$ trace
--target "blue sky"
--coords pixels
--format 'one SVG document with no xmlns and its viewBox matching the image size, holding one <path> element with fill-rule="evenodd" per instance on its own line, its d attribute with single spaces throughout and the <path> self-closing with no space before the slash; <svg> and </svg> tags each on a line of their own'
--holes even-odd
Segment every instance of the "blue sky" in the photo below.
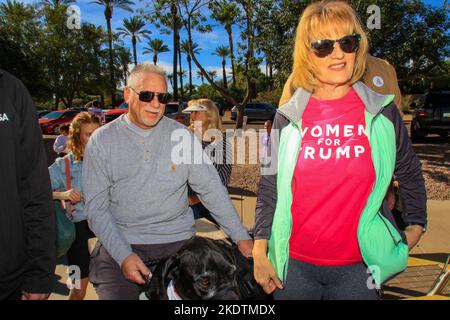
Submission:
<svg viewBox="0 0 450 320">
<path fill-rule="evenodd" d="M 213 21 L 209 21 L 213 26 L 213 32 L 205 34 L 194 33 L 194 41 L 198 43 L 200 48 L 202 49 L 198 59 L 205 69 L 218 71 L 218 77 L 221 77 L 222 72 L 220 58 L 212 54 L 219 45 L 224 45 L 228 46 L 228 37 L 222 26 Z M 106 28 L 106 24 L 102 6 L 90 3 L 93 0 L 77 0 L 76 5 L 80 7 L 82 21 L 100 25 Z M 123 19 L 133 16 L 135 14 L 122 10 L 114 9 L 112 23 L 113 30 L 122 26 Z M 168 73 L 172 72 L 172 66 L 173 52 L 169 52 L 158 55 L 158 63 L 166 69 Z M 172 36 L 162 34 L 152 25 L 148 23 L 146 29 L 152 31 L 151 38 L 161 38 L 171 49 L 173 46 Z M 152 61 L 152 55 L 142 55 L 143 49 L 146 45 L 146 38 L 137 45 L 138 62 Z M 146 0 L 134 0 L 135 4 L 134 9 L 145 8 L 146 4 L 153 2 Z M 442 5 L 443 0 L 423 0 L 428 4 L 438 6 Z M 193 63 L 193 78 L 194 84 L 198 84 L 202 81 L 196 78 L 195 74 L 197 70 Z M 124 45 L 131 48 L 131 39 L 127 38 L 123 40 Z M 236 28 L 233 35 L 235 41 L 239 40 L 239 32 Z M 188 69 L 186 60 L 184 54 L 182 58 L 183 69 Z M 36 3 L 38 0 L 17 0 L 26 3 Z M 186 39 L 187 35 L 182 31 L 181 38 Z M 227 61 L 227 69 L 229 70 L 231 62 Z M 260 68 L 264 70 L 264 64 Z M 185 79 L 186 84 L 189 79 Z M 1 3 L 6 0 L 0 0 Z"/>
</svg>

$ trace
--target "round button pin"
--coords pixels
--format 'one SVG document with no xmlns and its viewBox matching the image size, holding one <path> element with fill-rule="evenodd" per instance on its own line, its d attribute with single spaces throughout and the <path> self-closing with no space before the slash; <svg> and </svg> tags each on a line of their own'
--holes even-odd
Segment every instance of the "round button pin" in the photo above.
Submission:
<svg viewBox="0 0 450 320">
<path fill-rule="evenodd" d="M 384 85 L 384 80 L 383 78 L 379 76 L 375 76 L 373 79 L 373 84 L 377 87 L 383 87 Z"/>
</svg>

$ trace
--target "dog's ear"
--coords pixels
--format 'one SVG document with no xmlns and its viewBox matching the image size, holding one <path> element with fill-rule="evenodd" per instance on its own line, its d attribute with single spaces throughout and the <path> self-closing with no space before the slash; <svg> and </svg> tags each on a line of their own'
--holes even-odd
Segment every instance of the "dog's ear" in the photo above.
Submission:
<svg viewBox="0 0 450 320">
<path fill-rule="evenodd" d="M 179 261 L 177 254 L 160 262 L 152 276 L 150 283 L 146 291 L 146 295 L 148 299 L 153 300 L 168 300 L 167 292 L 167 288 L 168 282 L 175 277 L 177 272 Z"/>
</svg>

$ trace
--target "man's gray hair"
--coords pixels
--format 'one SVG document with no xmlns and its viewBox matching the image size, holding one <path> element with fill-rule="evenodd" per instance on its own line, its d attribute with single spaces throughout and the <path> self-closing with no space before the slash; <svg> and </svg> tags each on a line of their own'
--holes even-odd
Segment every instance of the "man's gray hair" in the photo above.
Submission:
<svg viewBox="0 0 450 320">
<path fill-rule="evenodd" d="M 164 69 L 160 66 L 149 63 L 143 63 L 135 66 L 130 73 L 127 80 L 127 86 L 130 87 L 135 87 L 137 82 L 138 81 L 140 76 L 145 73 L 152 73 L 157 74 L 163 76 L 167 84 L 168 78 L 166 73 Z"/>
</svg>

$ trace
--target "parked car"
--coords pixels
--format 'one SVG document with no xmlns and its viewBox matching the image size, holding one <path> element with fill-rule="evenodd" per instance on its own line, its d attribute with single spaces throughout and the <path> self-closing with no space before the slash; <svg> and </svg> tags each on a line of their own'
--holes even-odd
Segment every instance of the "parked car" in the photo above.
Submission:
<svg viewBox="0 0 450 320">
<path fill-rule="evenodd" d="M 124 102 L 118 108 L 106 110 L 103 111 L 104 117 L 104 122 L 105 124 L 110 122 L 116 119 L 123 114 L 127 113 L 128 111 L 128 104 Z"/>
<path fill-rule="evenodd" d="M 70 124 L 74 117 L 81 111 L 75 110 L 62 110 L 58 111 L 54 111 L 49 113 L 38 120 L 41 130 L 43 134 L 52 134 L 56 135 L 59 134 L 59 129 L 61 125 L 66 124 Z"/>
<path fill-rule="evenodd" d="M 182 103 L 176 102 L 171 102 L 166 105 L 165 113 L 164 115 L 169 118 L 173 119 L 187 126 L 189 126 L 190 119 L 190 115 L 182 112 L 183 110 L 187 108 L 187 104 L 183 102 Z"/>
<path fill-rule="evenodd" d="M 429 134 L 438 134 L 444 138 L 448 137 L 450 130 L 450 90 L 429 90 L 424 95 L 421 100 L 419 107 L 414 113 L 411 125 L 411 140 L 415 142 L 426 137 Z"/>
<path fill-rule="evenodd" d="M 273 118 L 276 112 L 276 108 L 272 105 L 267 103 L 259 102 L 255 102 L 253 103 L 249 103 L 247 104 L 244 112 L 244 116 L 247 116 L 247 122 L 258 120 L 256 121 L 265 121 Z M 237 117 L 237 107 L 233 107 L 231 111 L 231 120 L 236 121 Z"/>
<path fill-rule="evenodd" d="M 38 110 L 37 113 L 37 117 L 40 118 L 41 118 L 51 112 L 51 110 Z"/>
</svg>

